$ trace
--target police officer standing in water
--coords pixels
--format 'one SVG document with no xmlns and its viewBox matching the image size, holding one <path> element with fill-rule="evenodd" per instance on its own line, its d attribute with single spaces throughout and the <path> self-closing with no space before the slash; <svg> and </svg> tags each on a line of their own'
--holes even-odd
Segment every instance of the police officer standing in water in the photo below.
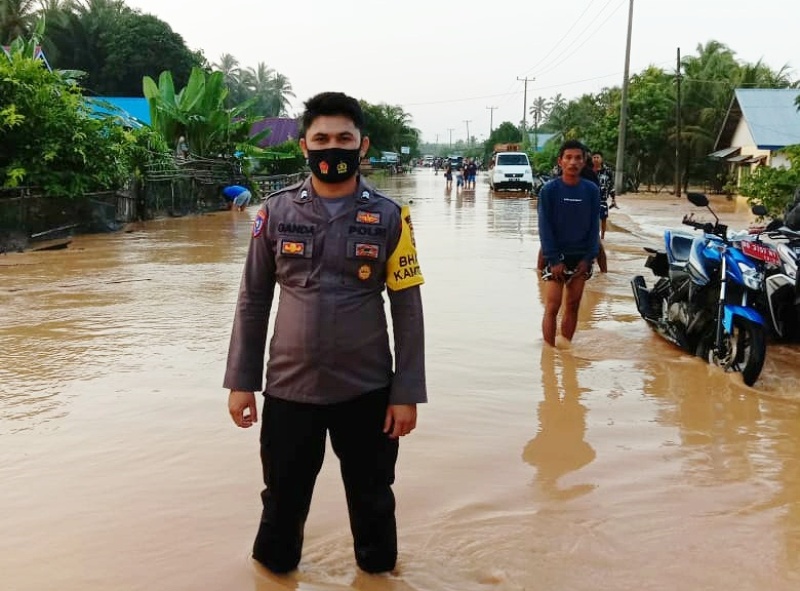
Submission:
<svg viewBox="0 0 800 591">
<path fill-rule="evenodd" d="M 394 570 L 397 557 L 394 482 L 399 438 L 409 434 L 417 424 L 417 404 L 426 402 L 423 317 L 420 289 L 423 279 L 418 263 L 409 211 L 367 185 L 356 172 L 370 144 L 363 134 L 364 117 L 358 101 L 342 93 L 324 92 L 306 101 L 300 143 L 312 173 L 305 181 L 270 195 L 256 214 L 240 287 L 223 386 L 230 390 L 228 406 L 231 417 L 238 427 L 249 428 L 259 420 L 254 392 L 261 390 L 266 338 L 275 285 L 280 284 L 280 296 L 267 364 L 260 441 L 264 483 L 262 516 L 253 549 L 253 558 L 276 574 L 294 570 L 300 561 L 306 521 L 316 478 L 323 461 L 327 432 L 339 461 L 345 490 L 356 563 L 365 572 L 376 573 Z M 390 348 L 382 293 L 385 287 L 389 298 L 394 336 L 394 360 Z"/>
</svg>

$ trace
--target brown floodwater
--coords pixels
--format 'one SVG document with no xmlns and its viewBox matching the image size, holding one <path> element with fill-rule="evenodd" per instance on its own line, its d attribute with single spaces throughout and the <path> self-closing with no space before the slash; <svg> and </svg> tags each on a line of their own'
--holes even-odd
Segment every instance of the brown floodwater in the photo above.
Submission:
<svg viewBox="0 0 800 591">
<path fill-rule="evenodd" d="M 230 420 L 221 383 L 238 282 L 255 210 L 149 222 L 112 235 L 78 237 L 65 251 L 0 255 L 0 589 L 18 591 L 171 591 L 384 590 L 401 591 L 642 590 L 794 590 L 800 588 L 800 347 L 771 346 L 763 375 L 754 388 L 678 350 L 651 332 L 636 312 L 629 285 L 630 276 L 644 271 L 642 245 L 659 243 L 662 228 L 675 225 L 692 206 L 669 196 L 620 197 L 606 237 L 610 272 L 589 281 L 572 350 L 545 350 L 540 334 L 542 300 L 534 268 L 538 248 L 535 201 L 515 195 L 492 195 L 482 177 L 475 192 L 445 192 L 442 177 L 426 169 L 382 183 L 395 196 L 410 199 L 423 272 L 430 404 L 421 407 L 417 431 L 402 440 L 397 483 L 400 559 L 394 576 L 367 576 L 355 568 L 342 486 L 333 453 L 328 453 L 314 496 L 299 573 L 274 578 L 252 564 L 248 555 L 260 516 L 260 468 L 256 429 L 240 430 Z M 743 204 L 714 198 L 723 218 L 744 227 L 752 217 Z"/>
</svg>

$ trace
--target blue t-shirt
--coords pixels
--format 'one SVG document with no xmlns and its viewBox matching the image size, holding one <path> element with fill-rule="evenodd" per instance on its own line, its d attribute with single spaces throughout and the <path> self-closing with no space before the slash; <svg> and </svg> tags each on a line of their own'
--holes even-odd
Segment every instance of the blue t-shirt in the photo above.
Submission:
<svg viewBox="0 0 800 591">
<path fill-rule="evenodd" d="M 244 187 L 237 185 L 230 185 L 223 188 L 222 192 L 225 197 L 233 201 L 237 196 L 243 192 L 249 190 Z"/>
<path fill-rule="evenodd" d="M 538 198 L 538 225 L 542 251 L 547 264 L 555 264 L 567 257 L 579 257 L 591 263 L 597 256 L 599 245 L 600 190 L 596 185 L 582 178 L 576 186 L 568 185 L 559 177 L 543 185 Z"/>
</svg>

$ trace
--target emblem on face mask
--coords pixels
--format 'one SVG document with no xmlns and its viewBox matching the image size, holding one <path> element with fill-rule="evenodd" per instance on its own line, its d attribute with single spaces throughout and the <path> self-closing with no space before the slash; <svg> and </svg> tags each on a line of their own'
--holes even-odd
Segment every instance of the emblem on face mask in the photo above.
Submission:
<svg viewBox="0 0 800 591">
<path fill-rule="evenodd" d="M 347 172 L 348 168 L 346 163 L 344 162 L 340 162 L 337 166 L 337 172 L 340 174 L 344 174 Z"/>
<path fill-rule="evenodd" d="M 327 175 L 329 170 L 329 166 L 327 162 L 323 161 L 319 163 L 319 167 L 320 171 L 323 175 Z"/>
<path fill-rule="evenodd" d="M 365 264 L 359 267 L 358 272 L 358 276 L 360 280 L 365 281 L 371 276 L 371 270 L 370 266 Z"/>
</svg>

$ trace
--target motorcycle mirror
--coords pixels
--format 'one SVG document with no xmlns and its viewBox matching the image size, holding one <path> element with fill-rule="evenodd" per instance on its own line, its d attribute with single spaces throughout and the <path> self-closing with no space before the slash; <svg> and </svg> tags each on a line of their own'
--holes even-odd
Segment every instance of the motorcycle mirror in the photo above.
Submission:
<svg viewBox="0 0 800 591">
<path fill-rule="evenodd" d="M 766 216 L 768 212 L 767 208 L 762 204 L 757 204 L 752 207 L 751 210 L 752 213 L 757 216 L 762 217 Z"/>
<path fill-rule="evenodd" d="M 774 231 L 783 226 L 783 220 L 778 218 L 774 219 L 770 222 L 768 224 L 765 229 L 765 231 L 769 232 Z"/>
<path fill-rule="evenodd" d="M 709 201 L 705 194 L 693 192 L 689 192 L 687 195 L 687 199 L 693 204 L 699 207 L 705 207 L 709 205 Z"/>
</svg>

